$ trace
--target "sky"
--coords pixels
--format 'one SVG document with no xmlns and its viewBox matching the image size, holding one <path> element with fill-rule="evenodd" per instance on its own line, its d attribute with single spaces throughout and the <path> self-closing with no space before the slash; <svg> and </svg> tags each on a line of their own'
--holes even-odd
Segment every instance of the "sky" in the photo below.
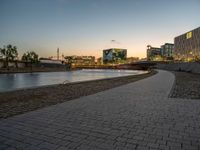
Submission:
<svg viewBox="0 0 200 150">
<path fill-rule="evenodd" d="M 200 0 L 0 0 L 0 47 L 9 44 L 17 46 L 20 55 L 27 51 L 34 51 L 39 54 L 40 57 L 56 56 L 56 51 L 59 46 L 60 54 L 69 55 L 92 55 L 98 57 L 102 57 L 102 50 L 113 47 L 120 48 L 126 48 L 128 51 L 128 57 L 138 57 L 142 58 L 146 57 L 146 47 L 148 44 L 159 47 L 161 45 L 165 43 L 173 43 L 175 37 L 196 28 L 200 26 Z"/>
</svg>

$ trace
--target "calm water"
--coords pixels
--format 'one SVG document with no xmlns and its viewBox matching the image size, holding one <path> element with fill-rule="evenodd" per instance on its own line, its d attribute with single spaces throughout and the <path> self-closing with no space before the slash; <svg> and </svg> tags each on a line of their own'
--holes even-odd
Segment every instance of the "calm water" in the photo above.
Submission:
<svg viewBox="0 0 200 150">
<path fill-rule="evenodd" d="M 146 73 L 145 71 L 127 70 L 108 70 L 92 69 L 94 70 L 87 69 L 83 69 L 83 70 L 64 72 L 55 72 L 35 73 L 27 73 L 7 74 L 0 74 L 0 92 L 15 90 L 23 88 L 28 88 L 40 86 L 56 84 L 61 84 L 71 82 L 82 81 L 99 79 L 123 76 L 134 75 Z"/>
</svg>

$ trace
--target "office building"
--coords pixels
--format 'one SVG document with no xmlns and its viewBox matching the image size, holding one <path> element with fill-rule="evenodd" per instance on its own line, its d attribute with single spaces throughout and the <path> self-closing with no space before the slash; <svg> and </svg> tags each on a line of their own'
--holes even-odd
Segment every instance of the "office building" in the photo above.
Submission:
<svg viewBox="0 0 200 150">
<path fill-rule="evenodd" d="M 174 44 L 168 43 L 166 43 L 159 48 L 157 47 L 153 47 L 149 45 L 147 47 L 147 60 L 150 61 L 164 61 L 173 60 Z"/>
<path fill-rule="evenodd" d="M 161 54 L 162 56 L 161 48 L 153 47 L 149 45 L 147 47 L 147 60 L 150 61 L 160 61 L 162 59 Z"/>
<path fill-rule="evenodd" d="M 133 63 L 138 62 L 139 61 L 139 57 L 129 57 L 126 59 L 126 63 L 130 64 Z"/>
<path fill-rule="evenodd" d="M 174 46 L 174 44 L 169 43 L 165 43 L 165 44 L 161 46 L 161 55 L 164 61 L 165 60 L 173 60 Z"/>
<path fill-rule="evenodd" d="M 69 64 L 76 67 L 77 66 L 90 66 L 95 65 L 95 57 L 93 56 L 66 56 L 65 59 L 67 64 Z"/>
<path fill-rule="evenodd" d="M 100 58 L 97 58 L 97 63 L 95 64 L 99 65 L 102 65 L 103 64 L 103 60 L 101 56 Z"/>
<path fill-rule="evenodd" d="M 179 36 L 175 37 L 174 42 L 175 43 L 174 50 L 175 60 L 187 61 L 200 60 L 200 27 L 193 30 Z"/>
</svg>

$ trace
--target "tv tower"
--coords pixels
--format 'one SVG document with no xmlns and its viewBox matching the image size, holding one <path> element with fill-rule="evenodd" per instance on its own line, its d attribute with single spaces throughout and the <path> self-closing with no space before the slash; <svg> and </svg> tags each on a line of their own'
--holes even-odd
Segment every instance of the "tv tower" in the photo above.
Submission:
<svg viewBox="0 0 200 150">
<path fill-rule="evenodd" d="M 59 60 L 59 48 L 57 48 L 57 60 Z"/>
</svg>

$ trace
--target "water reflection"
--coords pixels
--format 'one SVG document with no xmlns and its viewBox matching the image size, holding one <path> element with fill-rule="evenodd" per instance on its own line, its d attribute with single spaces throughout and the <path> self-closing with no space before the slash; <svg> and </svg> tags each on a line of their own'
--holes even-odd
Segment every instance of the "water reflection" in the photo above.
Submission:
<svg viewBox="0 0 200 150">
<path fill-rule="evenodd" d="M 28 73 L 8 74 L 0 74 L 0 92 L 8 91 L 23 88 L 28 88 L 38 86 L 48 85 L 57 84 L 61 84 L 65 82 L 65 81 L 70 82 L 82 81 L 98 79 L 114 77 L 132 75 L 140 74 L 145 73 L 145 71 L 125 70 L 104 70 L 96 69 L 92 70 L 88 69 L 83 69 L 83 70 L 64 72 L 56 72 L 36 73 Z"/>
</svg>

